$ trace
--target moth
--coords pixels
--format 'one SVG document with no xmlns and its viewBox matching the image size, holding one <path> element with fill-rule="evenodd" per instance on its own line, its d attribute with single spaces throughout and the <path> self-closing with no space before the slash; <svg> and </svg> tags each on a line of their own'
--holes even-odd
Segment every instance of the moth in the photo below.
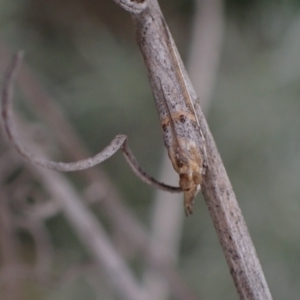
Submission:
<svg viewBox="0 0 300 300">
<path fill-rule="evenodd" d="M 181 189 L 184 193 L 184 204 L 186 215 L 191 214 L 195 197 L 200 190 L 204 172 L 205 156 L 205 143 L 203 135 L 200 129 L 199 122 L 194 108 L 193 99 L 190 93 L 190 89 L 191 85 L 188 81 L 188 77 L 179 54 L 167 25 L 162 15 L 158 17 L 154 18 L 146 8 L 142 13 L 134 16 L 137 30 L 137 41 L 143 55 L 144 60 L 148 70 L 148 77 L 151 84 L 156 106 L 163 131 L 164 143 L 167 149 L 168 155 L 176 172 L 179 174 L 179 184 Z"/>
<path fill-rule="evenodd" d="M 160 79 L 158 79 L 160 84 L 162 95 L 162 101 L 164 108 L 159 110 L 159 115 L 163 133 L 164 143 L 167 149 L 169 157 L 175 170 L 179 175 L 179 184 L 184 193 L 184 205 L 186 215 L 192 214 L 192 209 L 196 195 L 201 190 L 202 176 L 204 173 L 204 163 L 203 154 L 196 144 L 203 143 L 203 138 L 201 134 L 197 117 L 193 106 L 188 103 L 184 103 L 179 105 L 173 102 L 173 104 Z"/>
</svg>

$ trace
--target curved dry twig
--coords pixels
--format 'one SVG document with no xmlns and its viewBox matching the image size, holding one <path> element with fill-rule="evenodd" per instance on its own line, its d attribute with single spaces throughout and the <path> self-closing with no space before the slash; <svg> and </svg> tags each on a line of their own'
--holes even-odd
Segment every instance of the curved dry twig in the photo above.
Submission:
<svg viewBox="0 0 300 300">
<path fill-rule="evenodd" d="M 125 205 L 117 190 L 100 168 L 92 168 L 78 174 L 88 183 L 92 182 L 93 186 L 93 191 L 89 195 L 91 201 L 96 201 L 99 209 L 105 213 L 114 226 L 117 226 L 121 232 L 138 251 L 145 257 L 147 262 L 164 274 L 172 288 L 171 288 L 173 295 L 176 295 L 178 299 L 195 299 L 197 298 L 172 266 L 159 259 L 159 255 L 163 250 L 158 247 L 154 247 L 153 251 L 149 252 L 149 245 L 148 232 L 144 227 L 128 209 Z M 34 107 L 43 118 L 57 133 L 57 137 L 61 147 L 65 150 L 69 157 L 75 161 L 89 154 L 84 144 L 78 136 L 62 111 L 42 89 L 40 84 L 31 72 L 28 66 L 21 66 L 18 80 L 21 90 L 32 103 Z M 9 61 L 9 54 L 0 47 L 0 53 L 2 49 L 4 53 L 0 58 L 4 62 Z M 177 201 L 174 197 L 173 201 Z"/>
<path fill-rule="evenodd" d="M 89 168 L 101 163 L 112 156 L 121 148 L 126 159 L 133 171 L 141 180 L 150 185 L 165 191 L 171 192 L 173 193 L 182 192 L 181 188 L 167 185 L 158 181 L 143 171 L 130 149 L 127 142 L 127 135 L 118 134 L 103 150 L 94 156 L 89 158 L 70 163 L 56 162 L 38 157 L 23 146 L 19 140 L 15 132 L 12 115 L 13 84 L 17 73 L 17 70 L 22 60 L 23 52 L 19 51 L 13 58 L 7 69 L 4 79 L 2 94 L 2 117 L 4 128 L 10 140 L 22 157 L 35 164 L 46 168 L 58 171 L 67 172 L 82 170 Z"/>
</svg>

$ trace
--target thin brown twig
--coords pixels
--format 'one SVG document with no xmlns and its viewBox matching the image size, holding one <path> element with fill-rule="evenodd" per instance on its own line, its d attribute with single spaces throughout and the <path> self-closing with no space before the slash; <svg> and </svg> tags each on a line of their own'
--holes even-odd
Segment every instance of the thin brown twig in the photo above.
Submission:
<svg viewBox="0 0 300 300">
<path fill-rule="evenodd" d="M 105 232 L 92 214 L 84 206 L 74 190 L 64 177 L 59 174 L 50 172 L 50 170 L 45 170 L 41 168 L 31 169 L 39 174 L 39 179 L 43 181 L 45 187 L 53 198 L 60 199 L 61 207 L 65 215 L 82 241 L 90 252 L 98 264 L 105 269 L 116 289 L 119 295 L 129 300 L 133 300 L 148 299 L 148 297 L 136 282 L 134 276 L 121 257 L 117 253 L 106 236 Z M 14 59 L 9 67 L 3 90 L 2 105 L 2 114 L 4 122 L 4 126 L 7 130 L 8 136 L 14 141 L 16 141 L 15 146 L 18 146 L 21 154 L 26 154 L 25 157 L 31 162 L 31 158 L 36 156 L 23 148 L 19 141 L 15 139 L 15 133 L 11 131 L 12 121 L 10 118 L 12 112 L 7 110 L 11 100 L 12 92 L 12 87 L 10 84 L 15 76 L 16 68 L 20 59 L 20 53 Z M 40 160 L 47 165 L 48 160 Z M 41 259 L 42 265 L 45 260 Z M 39 162 L 39 158 L 34 161 Z M 30 225 L 28 222 L 26 226 Z"/>
<path fill-rule="evenodd" d="M 132 300 L 149 300 L 148 295 L 143 291 L 131 270 L 127 265 L 124 260 L 117 252 L 107 236 L 105 231 L 94 215 L 88 210 L 72 185 L 66 178 L 59 173 L 48 170 L 38 167 L 30 163 L 28 168 L 34 176 L 42 183 L 44 188 L 52 198 L 59 202 L 62 211 L 81 241 L 91 255 L 98 267 L 104 270 L 104 274 L 110 279 L 109 282 L 112 286 L 114 291 L 120 296 L 125 299 Z M 36 238 L 37 252 L 40 252 L 45 245 L 40 243 L 41 233 L 41 228 L 31 227 L 35 224 L 19 219 L 16 224 L 25 227 Z M 42 272 L 48 264 L 48 260 L 43 255 L 39 257 L 36 265 L 37 277 L 44 277 Z M 38 146 L 34 147 L 35 153 L 42 153 L 43 151 Z M 26 126 L 23 126 L 24 131 L 27 132 Z M 42 278 L 46 282 L 50 281 Z M 16 275 L 12 274 L 13 278 Z"/>
<path fill-rule="evenodd" d="M 113 286 L 118 295 L 125 299 L 132 300 L 148 299 L 148 297 L 139 285 L 131 271 L 125 262 L 116 251 L 110 241 L 104 229 L 93 214 L 87 208 L 71 184 L 66 178 L 59 173 L 31 166 L 32 170 L 43 183 L 49 194 L 59 201 L 61 205 L 62 211 L 81 241 L 89 252 L 98 266 L 103 269 L 109 278 L 109 281 Z"/>
<path fill-rule="evenodd" d="M 92 157 L 74 162 L 69 163 L 59 162 L 55 162 L 47 159 L 41 158 L 36 155 L 23 146 L 16 134 L 13 121 L 12 114 L 13 85 L 17 72 L 23 56 L 23 54 L 20 50 L 13 58 L 4 77 L 4 82 L 2 92 L 2 119 L 4 124 L 4 128 L 10 140 L 22 157 L 34 164 L 57 171 L 66 172 L 84 170 L 101 163 L 112 156 L 120 149 L 121 149 L 127 161 L 134 172 L 141 180 L 150 185 L 163 190 L 171 192 L 182 192 L 181 187 L 173 187 L 159 182 L 144 171 L 141 168 L 128 145 L 127 136 L 119 134 L 99 153 Z"/>
<path fill-rule="evenodd" d="M 100 169 L 93 168 L 79 173 L 84 178 L 90 183 L 91 180 L 94 184 L 95 192 L 98 198 L 101 194 L 101 210 L 105 212 L 109 219 L 123 234 L 133 245 L 135 245 L 145 257 L 148 263 L 152 265 L 164 275 L 171 287 L 172 293 L 179 299 L 192 300 L 196 298 L 174 269 L 168 264 L 161 260 L 161 253 L 165 250 L 155 246 L 156 251 L 150 252 L 148 246 L 149 242 L 149 236 L 146 230 L 123 204 L 123 202 L 116 189 L 107 178 L 107 177 Z M 38 82 L 26 67 L 21 70 L 19 83 L 22 90 L 34 104 L 34 106 L 51 126 L 57 134 L 58 139 L 60 144 L 69 156 L 75 160 L 77 160 L 84 156 L 88 156 L 88 151 L 65 117 L 50 98 L 40 87 Z M 3 57 L 8 54 L 2 46 Z"/>
</svg>

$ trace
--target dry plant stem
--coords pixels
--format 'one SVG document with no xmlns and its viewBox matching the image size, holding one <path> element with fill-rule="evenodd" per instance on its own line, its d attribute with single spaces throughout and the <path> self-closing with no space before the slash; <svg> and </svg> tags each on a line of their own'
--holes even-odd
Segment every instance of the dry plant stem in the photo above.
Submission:
<svg viewBox="0 0 300 300">
<path fill-rule="evenodd" d="M 93 214 L 87 208 L 83 203 L 72 186 L 61 174 L 40 168 L 34 168 L 29 166 L 43 182 L 45 187 L 52 196 L 59 201 L 64 214 L 81 241 L 92 256 L 97 264 L 108 274 L 111 283 L 117 293 L 122 299 L 137 300 L 150 299 L 139 286 L 130 270 L 121 258 L 109 240 L 104 230 Z"/>
<path fill-rule="evenodd" d="M 194 16 L 188 68 L 190 76 L 198 95 L 201 95 L 201 107 L 207 111 L 211 97 L 218 68 L 222 45 L 224 23 L 223 0 L 197 0 Z M 172 263 L 176 264 L 184 219 L 181 210 L 181 194 L 168 194 L 158 189 L 155 194 L 154 209 L 152 220 L 152 239 L 157 242 L 150 245 L 153 247 L 159 242 L 167 251 L 171 257 Z M 156 299 L 161 300 L 168 299 L 171 291 L 167 283 L 161 275 L 154 269 L 146 269 L 144 276 L 146 290 Z M 175 174 L 173 169 L 169 162 L 169 157 L 164 151 L 162 167 L 162 175 L 159 180 L 164 181 L 168 178 L 173 178 Z M 177 181 L 178 176 L 177 174 L 175 182 Z"/>
<path fill-rule="evenodd" d="M 95 191 L 95 198 L 100 199 L 101 210 L 107 214 L 109 219 L 123 234 L 129 241 L 133 245 L 139 249 L 149 263 L 163 274 L 171 287 L 172 292 L 178 299 L 191 300 L 195 300 L 196 298 L 171 266 L 164 261 L 161 261 L 161 254 L 164 250 L 158 244 L 151 253 L 148 248 L 149 242 L 148 234 L 146 230 L 123 204 L 124 202 L 115 188 L 101 169 L 97 168 L 91 168 L 79 173 L 88 183 L 93 182 Z M 51 126 L 56 133 L 60 144 L 70 158 L 77 160 L 84 156 L 88 156 L 88 151 L 62 112 L 55 103 L 40 87 L 39 83 L 30 72 L 31 71 L 23 66 L 20 73 L 19 84 L 23 92 L 32 102 L 34 107 L 39 113 Z M 0 50 L 2 53 L 2 57 L 9 57 L 3 46 Z"/>
<path fill-rule="evenodd" d="M 4 127 L 7 134 L 13 144 L 22 157 L 35 164 L 53 170 L 64 172 L 69 172 L 87 169 L 101 163 L 112 156 L 121 148 L 126 159 L 135 174 L 144 182 L 157 188 L 171 192 L 181 192 L 181 188 L 177 187 L 173 187 L 159 182 L 142 170 L 130 149 L 127 142 L 127 136 L 119 134 L 113 139 L 111 143 L 100 152 L 93 157 L 70 163 L 56 162 L 44 159 L 39 157 L 25 148 L 19 140 L 15 132 L 12 116 L 13 85 L 17 72 L 17 70 L 21 62 L 23 56 L 22 52 L 18 52 L 13 58 L 12 61 L 7 70 L 4 80 L 2 95 L 2 116 L 4 123 Z"/>
<path fill-rule="evenodd" d="M 253 244 L 233 191 L 230 182 L 214 141 L 199 105 L 196 106 L 197 114 L 201 130 L 205 140 L 206 152 L 206 173 L 203 178 L 202 187 L 203 194 L 210 213 L 230 269 L 231 274 L 235 283 L 240 299 L 255 300 L 270 300 L 272 298 Z M 172 77 L 174 81 L 169 83 L 173 85 L 174 97 L 180 97 L 176 93 L 181 92 L 179 87 L 182 85 L 183 80 L 190 96 L 195 104 L 197 97 L 188 77 L 171 36 L 168 32 L 166 25 L 156 0 L 145 0 L 147 6 L 140 14 L 135 14 L 133 10 L 130 11 L 135 22 L 137 33 L 137 39 L 145 60 L 152 89 L 155 97 L 161 97 L 160 89 L 155 77 L 159 76 L 162 82 L 166 79 L 162 76 L 167 76 L 169 80 L 170 73 L 174 72 L 178 75 Z M 162 47 L 168 48 L 162 50 Z M 169 61 L 170 65 L 166 66 Z"/>
<path fill-rule="evenodd" d="M 253 244 L 241 211 L 239 207 L 234 193 L 224 166 L 206 122 L 201 110 L 197 110 L 201 126 L 206 140 L 207 158 L 207 169 L 202 186 L 202 191 L 216 230 L 226 258 L 229 266 L 231 275 L 235 283 L 240 299 L 255 300 L 271 300 L 272 298 Z"/>
<path fill-rule="evenodd" d="M 204 140 L 195 111 L 193 102 L 186 83 L 183 79 L 182 72 L 184 72 L 183 66 L 178 63 L 178 59 L 179 55 L 176 49 L 172 38 L 157 5 L 157 9 L 150 1 L 147 8 L 138 15 L 134 14 L 133 17 L 135 22 L 137 34 L 137 41 L 143 55 L 148 71 L 148 75 L 154 96 L 159 117 L 163 132 L 164 142 L 174 169 L 178 173 L 180 185 L 184 192 L 184 204 L 186 215 L 192 214 L 192 209 L 195 197 L 199 191 L 201 186 L 202 176 L 204 173 L 205 149 Z"/>
</svg>

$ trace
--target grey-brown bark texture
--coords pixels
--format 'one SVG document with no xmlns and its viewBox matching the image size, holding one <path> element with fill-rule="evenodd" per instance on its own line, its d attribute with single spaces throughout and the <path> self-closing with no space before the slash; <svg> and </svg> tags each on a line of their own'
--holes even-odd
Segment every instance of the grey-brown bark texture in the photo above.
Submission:
<svg viewBox="0 0 300 300">
<path fill-rule="evenodd" d="M 206 153 L 205 161 L 205 174 L 202 181 L 201 188 L 207 205 L 212 218 L 232 276 L 241 299 L 267 300 L 272 298 L 254 247 L 231 185 L 225 169 L 206 121 L 200 107 L 196 102 L 197 98 L 196 94 L 189 80 L 179 55 L 162 16 L 160 9 L 156 0 L 149 1 L 141 1 L 148 4 L 146 8 L 137 14 L 133 10 L 130 11 L 135 22 L 137 33 L 137 40 L 142 50 L 154 96 L 157 102 L 163 96 L 160 91 L 160 87 L 156 78 L 159 77 L 163 83 L 166 80 L 169 84 L 170 98 L 176 99 L 190 96 L 189 100 L 194 102 L 201 131 L 204 137 Z M 156 61 L 152 65 L 152 55 L 154 51 Z M 145 36 L 145 29 L 149 33 L 153 30 L 153 35 L 149 34 Z M 198 144 L 199 149 L 203 149 L 203 144 Z M 187 93 L 182 88 L 183 84 L 187 89 Z"/>
</svg>

